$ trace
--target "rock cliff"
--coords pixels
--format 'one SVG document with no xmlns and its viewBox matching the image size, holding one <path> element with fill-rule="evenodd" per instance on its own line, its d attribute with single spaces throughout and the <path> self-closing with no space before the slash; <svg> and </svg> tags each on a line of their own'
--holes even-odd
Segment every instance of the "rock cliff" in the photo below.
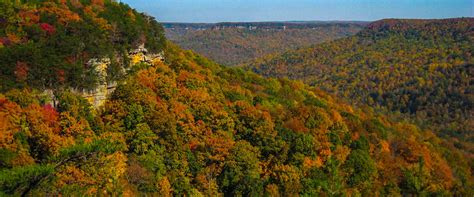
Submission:
<svg viewBox="0 0 474 197">
<path fill-rule="evenodd" d="M 115 89 L 117 85 L 117 81 L 107 81 L 107 69 L 111 62 L 109 58 L 103 58 L 99 59 L 96 58 L 89 60 L 88 65 L 94 67 L 99 75 L 99 83 L 95 90 L 89 91 L 80 91 L 79 93 L 85 98 L 96 108 L 104 104 L 107 98 Z M 130 66 L 141 63 L 150 64 L 155 61 L 164 61 L 164 56 L 162 52 L 157 54 L 149 53 L 142 43 L 137 49 L 133 50 L 128 53 L 128 57 L 130 60 Z M 126 74 L 128 70 L 124 68 Z"/>
</svg>

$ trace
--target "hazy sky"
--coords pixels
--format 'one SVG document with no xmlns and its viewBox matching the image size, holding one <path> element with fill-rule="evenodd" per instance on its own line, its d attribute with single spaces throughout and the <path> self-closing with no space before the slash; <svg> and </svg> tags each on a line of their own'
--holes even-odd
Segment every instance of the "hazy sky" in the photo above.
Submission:
<svg viewBox="0 0 474 197">
<path fill-rule="evenodd" d="M 140 11 L 145 12 L 156 17 L 160 22 L 217 22 L 272 21 L 309 20 L 376 20 L 384 18 L 441 18 L 466 17 L 473 17 L 474 0 L 121 0 Z"/>
</svg>

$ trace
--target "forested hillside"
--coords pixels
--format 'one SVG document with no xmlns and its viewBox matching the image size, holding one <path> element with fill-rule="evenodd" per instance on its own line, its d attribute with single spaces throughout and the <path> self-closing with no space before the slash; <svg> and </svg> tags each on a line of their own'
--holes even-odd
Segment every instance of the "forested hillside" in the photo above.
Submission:
<svg viewBox="0 0 474 197">
<path fill-rule="evenodd" d="M 348 194 L 454 194 L 465 195 L 472 194 L 472 178 L 467 157 L 435 136 L 431 131 L 424 131 L 411 124 L 394 122 L 367 109 L 361 110 L 342 103 L 324 93 L 295 81 L 268 79 L 238 69 L 221 67 L 192 53 L 170 47 L 166 63 L 157 62 L 152 65 L 141 65 L 142 69 L 127 78 L 103 107 L 96 111 L 81 97 L 66 91 L 59 96 L 59 108 L 55 109 L 46 104 L 39 93 L 28 89 L 9 91 L 0 96 L 1 152 L 0 188 L 3 194 L 87 195 L 108 194 L 162 194 L 215 195 L 220 193 L 232 195 L 323 194 L 331 195 Z"/>
<path fill-rule="evenodd" d="M 474 142 L 473 101 L 473 92 L 474 60 L 472 56 L 474 45 L 474 18 L 460 18 L 458 19 L 430 20 L 403 20 L 391 19 L 374 22 L 355 36 L 307 48 L 267 57 L 249 65 L 249 69 L 266 76 L 279 77 L 285 77 L 302 80 L 307 83 L 356 102 L 385 108 L 415 117 L 424 125 L 437 131 L 442 135 L 447 135 L 457 137 L 464 141 Z"/>
<path fill-rule="evenodd" d="M 31 87 L 41 89 L 60 89 L 66 87 L 72 87 L 78 89 L 94 89 L 98 82 L 98 74 L 93 67 L 84 66 L 91 58 L 109 58 L 112 62 L 107 71 L 110 81 L 120 77 L 124 66 L 128 66 L 128 60 L 124 55 L 130 50 L 145 42 L 148 49 L 153 52 L 157 52 L 163 49 L 165 41 L 162 27 L 151 17 L 134 11 L 125 4 L 113 3 L 108 0 L 75 0 L 65 1 L 1 1 L 0 16 L 0 90 L 4 91 L 13 88 Z"/>
<path fill-rule="evenodd" d="M 76 85 L 65 83 L 56 89 L 57 106 L 51 106 L 42 86 L 28 81 L 31 76 L 40 81 L 50 80 L 50 75 L 36 75 L 34 68 L 28 66 L 26 78 L 18 78 L 18 72 L 1 72 L 5 79 L 18 80 L 16 84 L 5 80 L 0 82 L 6 90 L 0 90 L 0 196 L 144 196 L 212 196 L 347 195 L 450 195 L 473 196 L 472 156 L 463 153 L 431 132 L 405 122 L 397 122 L 368 108 L 356 108 L 315 88 L 296 81 L 263 77 L 240 69 L 221 66 L 190 51 L 185 51 L 170 43 L 165 44 L 147 36 L 147 30 L 154 29 L 157 35 L 163 34 L 158 23 L 149 21 L 143 24 L 135 39 L 116 43 L 112 40 L 123 40 L 126 33 L 104 38 L 104 42 L 127 48 L 142 43 L 154 50 L 164 52 L 165 60 L 156 59 L 152 62 L 135 61 L 117 81 L 117 88 L 103 105 L 96 108 L 74 91 Z M 108 0 L 80 1 L 62 1 L 1 3 L 0 11 L 13 10 L 10 14 L 52 7 L 55 12 L 46 14 L 39 12 L 39 24 L 50 19 L 49 25 L 63 18 L 56 13 L 69 12 L 74 13 L 73 8 L 85 6 L 75 11 L 87 10 L 88 5 L 99 9 L 94 9 L 95 20 L 83 20 L 84 26 L 93 25 L 96 20 L 113 27 L 128 22 L 133 26 L 138 25 L 127 17 L 141 15 L 123 4 Z M 35 41 L 8 43 L 0 49 L 2 60 L 12 50 Z M 25 17 L 19 17 L 16 22 L 2 28 L 2 32 L 18 31 Z M 60 32 L 58 27 L 51 25 L 52 32 L 40 36 L 41 43 L 46 42 Z M 71 46 L 64 40 L 57 40 L 63 48 L 84 46 L 86 41 L 78 41 Z M 29 59 L 14 55 L 5 65 L 10 66 Z M 118 8 L 116 21 L 99 14 Z M 85 35 L 79 32 L 66 30 L 71 39 Z M 59 53 L 60 49 L 49 45 L 50 54 Z M 32 55 L 40 57 L 48 52 L 30 51 Z M 117 50 L 116 59 L 128 59 Z M 99 58 L 108 54 L 96 53 L 90 58 Z M 84 62 L 73 64 L 81 68 L 88 66 Z M 57 63 L 67 68 L 73 65 Z M 50 56 L 43 60 L 47 66 Z M 63 60 L 52 58 L 52 62 Z"/>
<path fill-rule="evenodd" d="M 305 47 L 324 42 L 353 35 L 362 29 L 366 23 L 362 22 L 303 22 L 299 23 L 293 22 L 270 23 L 233 23 L 211 24 L 165 24 L 166 30 L 166 34 L 169 39 L 185 49 L 191 49 L 223 65 L 233 66 L 242 63 L 271 54 L 283 52 L 287 50 Z"/>
</svg>

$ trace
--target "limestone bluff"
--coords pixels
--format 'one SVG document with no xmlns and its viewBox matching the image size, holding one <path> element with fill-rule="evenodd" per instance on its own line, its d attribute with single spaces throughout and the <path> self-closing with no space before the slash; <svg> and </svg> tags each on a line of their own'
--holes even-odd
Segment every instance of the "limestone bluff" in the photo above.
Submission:
<svg viewBox="0 0 474 197">
<path fill-rule="evenodd" d="M 87 65 L 95 69 L 98 75 L 98 83 L 95 89 L 90 90 L 86 90 L 70 89 L 74 92 L 79 94 L 83 97 L 95 108 L 97 108 L 103 105 L 107 99 L 108 96 L 116 89 L 117 85 L 117 81 L 113 80 L 107 80 L 107 68 L 110 66 L 111 62 L 110 58 L 91 58 L 87 63 Z M 156 53 L 151 53 L 145 48 L 144 44 L 140 44 L 138 48 L 129 51 L 127 57 L 130 61 L 128 67 L 121 67 L 123 73 L 127 73 L 133 65 L 139 64 L 141 63 L 145 64 L 150 65 L 157 61 L 164 61 L 164 55 L 163 51 Z M 50 104 L 53 106 L 57 106 L 57 101 L 54 94 L 53 90 L 48 89 L 43 92 L 48 95 L 51 100 Z"/>
</svg>

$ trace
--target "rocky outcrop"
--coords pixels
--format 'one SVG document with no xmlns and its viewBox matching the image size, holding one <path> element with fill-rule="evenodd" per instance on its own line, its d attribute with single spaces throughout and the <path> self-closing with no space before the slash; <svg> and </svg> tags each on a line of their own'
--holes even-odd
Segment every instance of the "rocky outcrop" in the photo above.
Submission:
<svg viewBox="0 0 474 197">
<path fill-rule="evenodd" d="M 97 88 L 91 91 L 83 91 L 79 93 L 85 98 L 96 108 L 103 105 L 110 94 L 116 89 L 117 83 L 116 81 L 107 81 L 107 69 L 111 62 L 109 58 L 103 58 L 99 59 L 95 58 L 96 59 L 92 59 L 88 62 L 89 66 L 94 67 L 99 75 L 99 83 Z M 137 49 L 130 51 L 128 55 L 130 59 L 130 64 L 133 65 L 140 63 L 150 64 L 155 61 L 164 61 L 164 57 L 162 52 L 155 54 L 149 53 L 147 49 L 141 44 Z M 128 71 L 124 69 L 125 73 Z"/>
<path fill-rule="evenodd" d="M 148 51 L 144 46 L 143 44 L 136 49 L 129 52 L 129 57 L 131 60 L 131 65 L 134 65 L 140 63 L 140 62 L 150 64 L 154 61 L 157 60 L 164 61 L 164 57 L 163 52 L 162 52 L 155 54 L 148 53 Z"/>
<path fill-rule="evenodd" d="M 117 81 L 107 81 L 107 69 L 111 64 L 111 60 L 108 58 L 93 58 L 88 61 L 87 65 L 94 68 L 98 74 L 98 84 L 96 88 L 92 90 L 81 90 L 73 89 L 72 91 L 77 93 L 84 97 L 95 109 L 103 105 L 109 96 L 113 93 L 117 86 Z M 128 53 L 128 57 L 131 61 L 130 62 L 130 66 L 141 63 L 150 64 L 156 61 L 164 61 L 164 57 L 163 52 L 157 53 L 158 54 L 149 53 L 147 49 L 142 45 L 137 48 L 138 49 L 133 50 Z M 51 98 L 49 104 L 55 107 L 57 107 L 58 102 L 55 95 L 53 90 L 49 89 L 44 91 L 44 93 L 47 97 Z M 128 70 L 124 68 L 124 73 L 128 73 Z"/>
<path fill-rule="evenodd" d="M 95 58 L 88 61 L 87 65 L 95 68 L 97 73 L 98 73 L 99 83 L 95 90 L 87 91 L 80 91 L 81 95 L 85 98 L 95 107 L 102 106 L 105 101 L 106 100 L 108 95 L 114 91 L 116 87 L 116 82 L 108 82 L 107 79 L 107 69 L 111 62 L 109 58 L 106 58 L 98 59 Z"/>
</svg>

